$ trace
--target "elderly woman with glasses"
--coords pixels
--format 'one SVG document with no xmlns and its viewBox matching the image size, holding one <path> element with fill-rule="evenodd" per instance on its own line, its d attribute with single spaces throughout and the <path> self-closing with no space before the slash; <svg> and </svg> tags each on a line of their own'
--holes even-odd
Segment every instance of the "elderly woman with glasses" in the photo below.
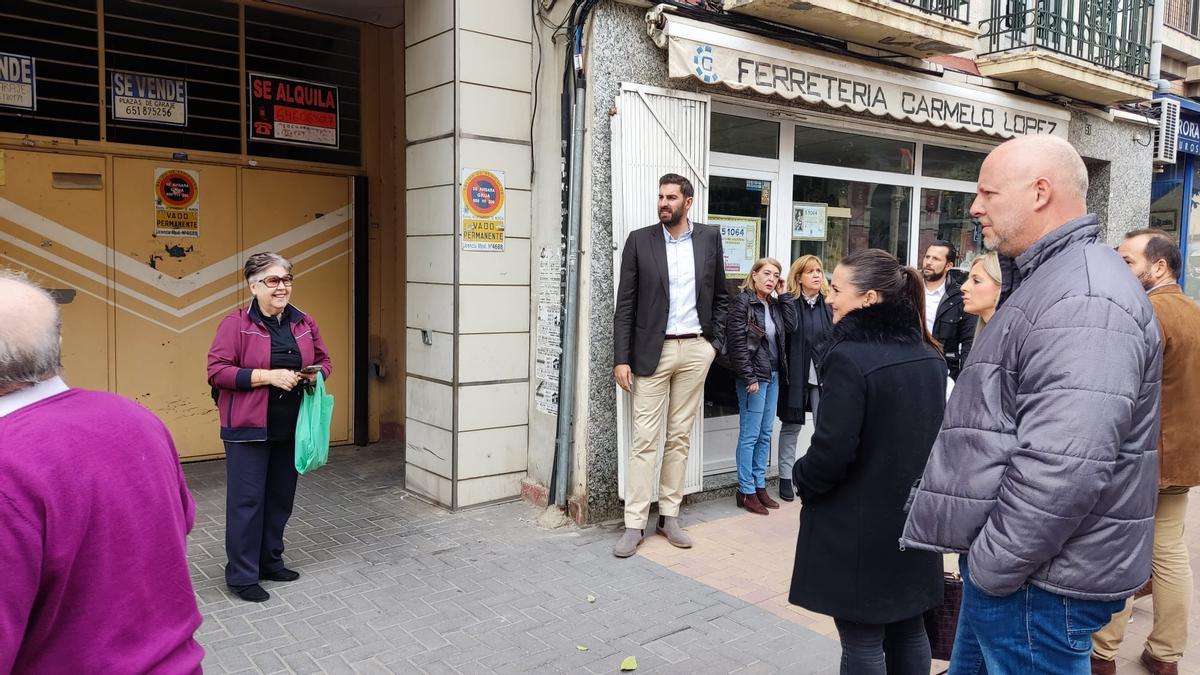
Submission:
<svg viewBox="0 0 1200 675">
<path fill-rule="evenodd" d="M 261 602 L 269 598 L 259 580 L 287 582 L 299 579 L 299 573 L 286 568 L 282 559 L 284 529 L 292 511 L 297 479 L 294 458 L 295 432 L 303 389 L 315 380 L 318 372 L 328 379 L 333 368 L 315 320 L 290 303 L 293 281 L 291 263 L 279 254 L 267 252 L 250 255 L 243 270 L 254 300 L 246 307 L 237 309 L 221 321 L 207 358 L 208 379 L 216 393 L 220 422 L 220 434 L 226 450 L 227 486 L 225 580 L 230 589 L 243 600 Z"/>
</svg>

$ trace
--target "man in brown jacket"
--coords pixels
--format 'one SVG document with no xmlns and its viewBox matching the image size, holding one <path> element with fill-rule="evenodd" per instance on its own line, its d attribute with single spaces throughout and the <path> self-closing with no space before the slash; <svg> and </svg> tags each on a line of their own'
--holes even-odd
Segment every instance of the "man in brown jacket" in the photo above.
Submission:
<svg viewBox="0 0 1200 675">
<path fill-rule="evenodd" d="M 1200 430 L 1200 334 L 1200 306 L 1183 294 L 1177 280 L 1181 273 L 1181 253 L 1173 238 L 1162 230 L 1146 229 L 1129 232 L 1117 250 L 1147 291 L 1162 333 L 1164 347 L 1160 436 L 1159 441 L 1160 489 L 1156 513 L 1152 565 L 1154 620 L 1141 660 L 1151 673 L 1175 675 L 1186 644 L 1192 580 L 1187 547 L 1183 540 L 1188 489 L 1200 483 L 1200 454 L 1194 440 Z M 1129 621 L 1133 602 L 1131 598 L 1124 611 L 1114 615 L 1110 624 L 1094 635 L 1093 674 L 1115 673 L 1115 659 Z"/>
</svg>

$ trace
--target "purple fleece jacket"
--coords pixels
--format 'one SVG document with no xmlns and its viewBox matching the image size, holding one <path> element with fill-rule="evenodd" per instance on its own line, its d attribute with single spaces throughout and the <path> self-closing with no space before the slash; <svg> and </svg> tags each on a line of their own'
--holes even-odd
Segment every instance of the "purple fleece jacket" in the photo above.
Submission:
<svg viewBox="0 0 1200 675">
<path fill-rule="evenodd" d="M 204 652 L 192 636 L 201 622 L 189 575 L 186 540 L 196 515 L 169 432 L 154 415 L 137 404 L 109 393 L 72 389 L 0 417 L 0 673 L 198 673 Z"/>
<path fill-rule="evenodd" d="M 221 440 L 233 442 L 266 441 L 269 387 L 252 387 L 252 373 L 254 369 L 270 369 L 271 337 L 255 301 L 247 308 L 239 309 L 226 316 L 219 325 L 208 355 L 207 370 L 209 384 L 217 389 Z M 328 380 L 332 373 L 332 364 L 315 320 L 294 306 L 289 306 L 292 331 L 304 366 L 321 366 L 324 378 Z"/>
</svg>

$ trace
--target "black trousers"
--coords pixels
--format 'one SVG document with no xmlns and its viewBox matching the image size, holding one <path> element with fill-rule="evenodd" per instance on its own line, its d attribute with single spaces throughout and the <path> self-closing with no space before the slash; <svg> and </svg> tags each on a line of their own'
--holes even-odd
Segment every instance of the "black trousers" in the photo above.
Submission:
<svg viewBox="0 0 1200 675">
<path fill-rule="evenodd" d="M 257 584 L 262 573 L 275 572 L 283 568 L 283 532 L 292 512 L 298 475 L 294 463 L 294 440 L 242 443 L 225 443 L 227 462 L 226 537 L 227 564 L 224 572 L 227 584 L 237 586 Z"/>
<path fill-rule="evenodd" d="M 834 619 L 842 645 L 841 675 L 928 675 L 931 668 L 931 653 L 922 614 L 912 618 L 889 624 L 866 624 Z"/>
</svg>

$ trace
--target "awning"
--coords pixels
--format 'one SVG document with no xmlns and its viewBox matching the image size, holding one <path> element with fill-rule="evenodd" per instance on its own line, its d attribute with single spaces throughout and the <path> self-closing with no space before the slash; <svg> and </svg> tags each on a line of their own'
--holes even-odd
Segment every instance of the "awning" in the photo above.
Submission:
<svg viewBox="0 0 1200 675">
<path fill-rule="evenodd" d="M 1067 139 L 1070 113 L 1064 108 L 993 89 L 875 66 L 862 61 L 841 59 L 831 55 L 720 26 L 679 17 L 655 8 L 646 15 L 650 33 L 656 44 L 667 49 L 670 78 L 694 78 L 706 84 L 818 104 L 944 128 L 979 133 L 1004 138 L 1036 134 L 1053 134 Z"/>
</svg>

